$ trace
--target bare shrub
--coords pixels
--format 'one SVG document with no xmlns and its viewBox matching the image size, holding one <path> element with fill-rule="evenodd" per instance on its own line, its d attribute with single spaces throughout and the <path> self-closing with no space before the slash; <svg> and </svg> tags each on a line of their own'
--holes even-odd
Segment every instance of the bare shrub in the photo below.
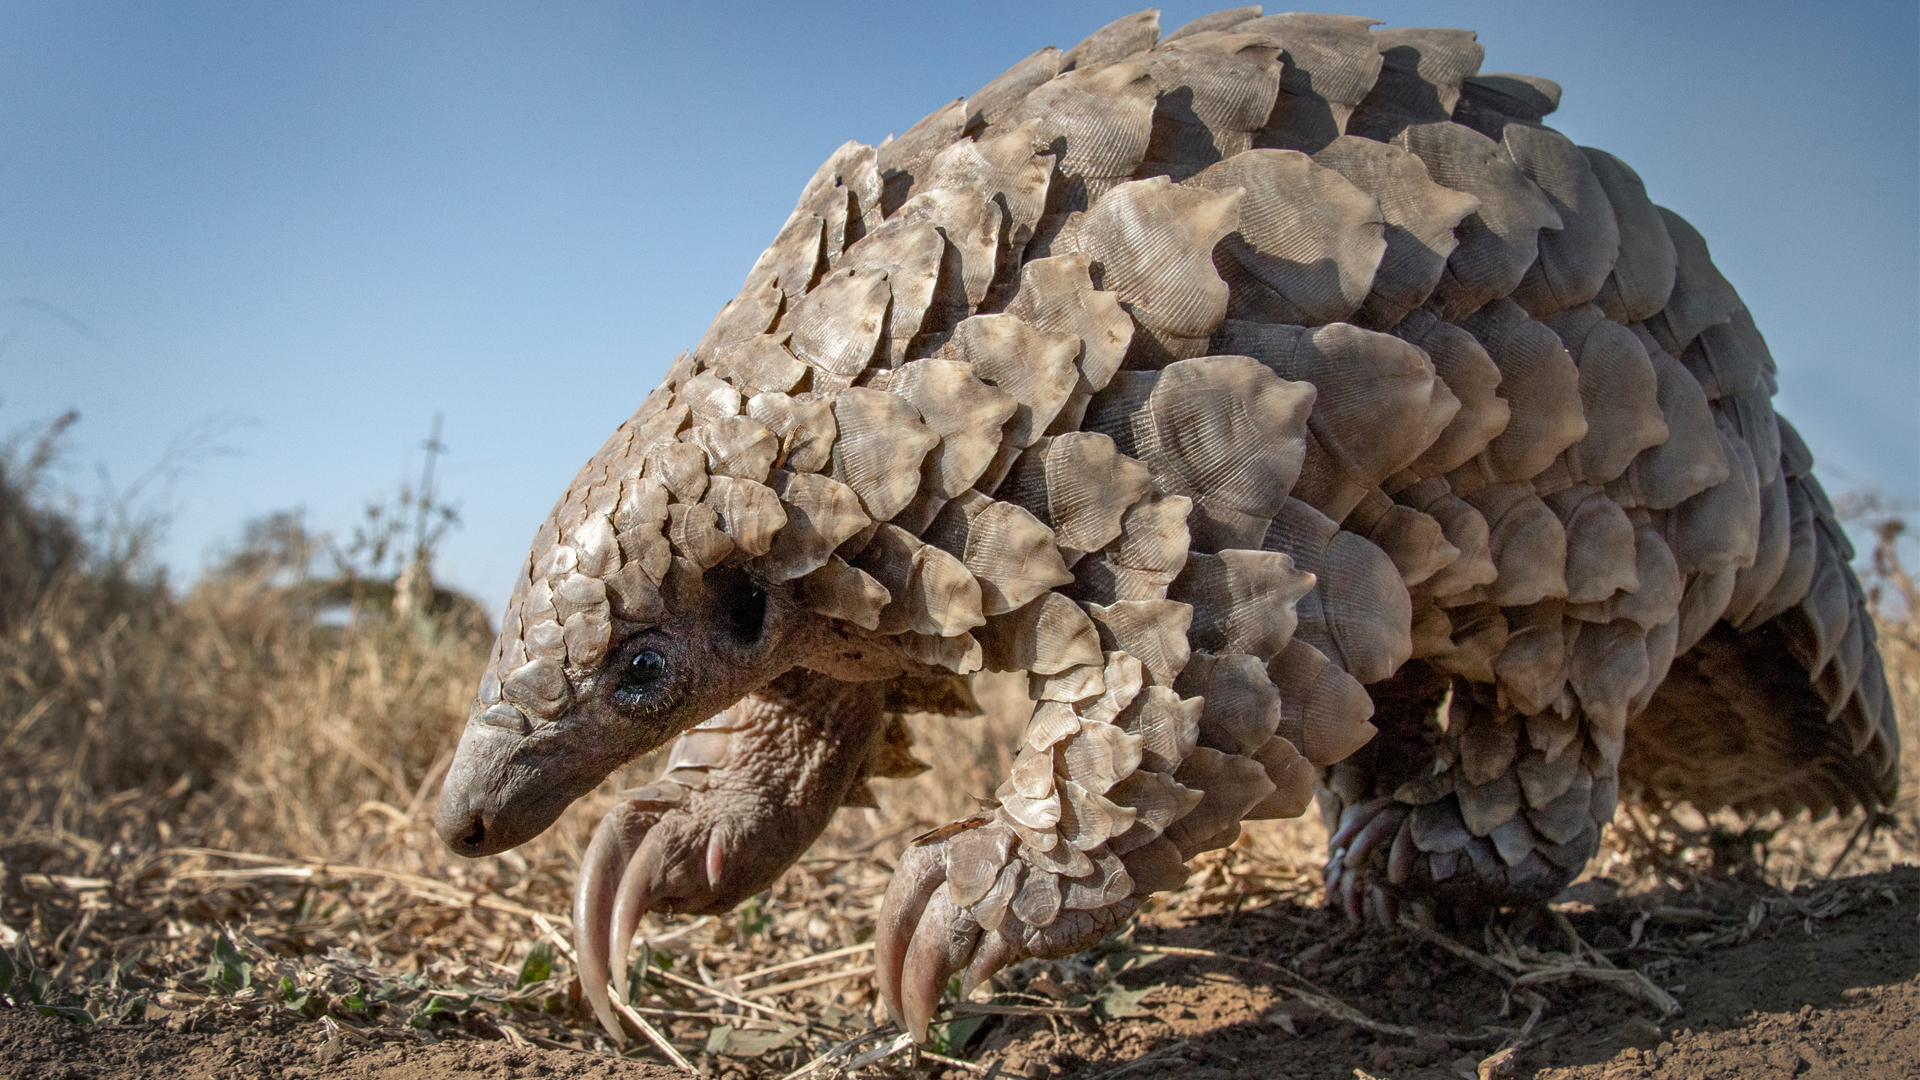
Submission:
<svg viewBox="0 0 1920 1080">
<path fill-rule="evenodd" d="M 57 847 L 185 842 L 338 858 L 363 855 L 372 831 L 355 824 L 368 814 L 415 818 L 430 801 L 429 772 L 456 737 L 492 632 L 472 601 L 446 593 L 420 618 L 394 618 L 392 581 L 358 575 L 350 561 L 336 557 L 328 574 L 312 572 L 327 545 L 285 514 L 253 524 L 237 548 L 181 596 L 146 556 L 153 523 L 88 528 L 46 490 L 46 471 L 69 419 L 62 418 L 23 452 L 15 447 L 0 455 L 0 806 L 17 834 L 34 832 Z"/>
</svg>

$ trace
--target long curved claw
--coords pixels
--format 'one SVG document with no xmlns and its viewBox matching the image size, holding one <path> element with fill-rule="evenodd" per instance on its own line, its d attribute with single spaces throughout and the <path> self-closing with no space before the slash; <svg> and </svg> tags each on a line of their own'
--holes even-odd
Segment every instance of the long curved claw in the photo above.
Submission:
<svg viewBox="0 0 1920 1080">
<path fill-rule="evenodd" d="M 884 897 L 875 927 L 875 979 L 877 987 L 893 1021 L 904 1030 L 907 1025 L 901 1006 L 901 991 L 903 968 L 913 935 L 933 894 L 946 879 L 943 851 L 938 845 L 911 846 L 904 852 Z"/>
<path fill-rule="evenodd" d="M 907 1030 L 916 1042 L 924 1041 L 927 1027 L 950 977 L 969 965 L 981 936 L 981 927 L 971 916 L 952 902 L 947 887 L 936 888 L 926 905 L 906 951 L 900 985 L 901 1007 Z"/>
<path fill-rule="evenodd" d="M 627 969 L 632 939 L 640 920 L 654 901 L 654 886 L 661 873 L 665 860 L 665 846 L 658 831 L 652 831 L 628 861 L 618 884 L 607 922 L 611 932 L 611 971 L 624 973 Z"/>
<path fill-rule="evenodd" d="M 606 988 L 609 980 L 625 973 L 631 957 L 631 944 L 641 918 L 650 910 L 698 912 L 731 908 L 731 892 L 750 883 L 726 882 L 722 872 L 746 865 L 746 860 L 729 859 L 725 841 L 734 834 L 707 822 L 686 807 L 657 799 L 658 791 L 639 789 L 643 797 L 616 807 L 597 828 L 585 859 L 575 898 L 575 932 L 583 989 L 604 1027 L 619 1040 L 624 1038 Z M 625 999 L 624 983 L 613 992 Z M 730 895 L 719 896 L 724 881 Z"/>
<path fill-rule="evenodd" d="M 1352 924 L 1371 923 L 1391 927 L 1398 915 L 1392 897 L 1368 881 L 1363 871 L 1383 848 L 1387 849 L 1389 865 L 1397 858 L 1404 862 L 1411 860 L 1411 837 L 1407 825 L 1410 808 L 1385 798 L 1351 805 L 1343 812 L 1338 830 L 1330 837 L 1326 884 L 1329 903 L 1340 908 Z M 1402 868 L 1399 872 L 1403 878 L 1408 871 Z"/>
<path fill-rule="evenodd" d="M 964 999 L 970 996 L 974 990 L 999 970 L 1025 957 L 1016 942 L 997 931 L 990 931 L 981 933 L 976 952 L 963 973 L 960 996 Z"/>
<path fill-rule="evenodd" d="M 598 1019 L 617 1044 L 624 1045 L 624 1034 L 607 992 L 610 975 L 611 916 L 614 911 L 618 886 L 638 839 L 633 836 L 636 826 L 644 829 L 630 803 L 607 814 L 597 826 L 582 860 L 580 879 L 576 887 L 573 914 L 573 936 L 582 989 Z"/>
</svg>

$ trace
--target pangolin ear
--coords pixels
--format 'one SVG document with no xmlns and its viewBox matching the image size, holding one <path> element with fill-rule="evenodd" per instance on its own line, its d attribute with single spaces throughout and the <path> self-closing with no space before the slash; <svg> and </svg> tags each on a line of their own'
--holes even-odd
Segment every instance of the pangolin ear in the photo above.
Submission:
<svg viewBox="0 0 1920 1080">
<path fill-rule="evenodd" d="M 738 640 L 744 643 L 758 642 L 765 632 L 769 598 L 761 584 L 740 568 L 728 566 L 715 568 L 704 575 L 709 602 L 720 615 L 723 626 Z"/>
</svg>

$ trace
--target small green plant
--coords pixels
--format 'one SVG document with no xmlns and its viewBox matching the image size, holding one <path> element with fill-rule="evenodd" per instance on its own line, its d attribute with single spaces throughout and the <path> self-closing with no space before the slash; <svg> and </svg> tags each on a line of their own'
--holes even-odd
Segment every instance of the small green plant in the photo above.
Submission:
<svg viewBox="0 0 1920 1080">
<path fill-rule="evenodd" d="M 554 948 L 549 942 L 543 941 L 533 945 L 521 967 L 516 980 L 516 989 L 523 989 L 531 985 L 545 981 L 552 976 L 553 970 Z"/>
<path fill-rule="evenodd" d="M 1159 987 L 1149 986 L 1140 990 L 1129 990 L 1116 981 L 1107 983 L 1093 998 L 1093 1005 L 1102 1016 L 1111 1019 L 1143 1015 L 1151 1011 L 1140 1004 L 1141 1000 Z"/>
<path fill-rule="evenodd" d="M 10 1007 L 28 1007 L 48 1016 L 56 1016 L 84 1025 L 94 1024 L 96 1018 L 83 1007 L 72 1004 L 69 996 L 58 992 L 52 986 L 52 973 L 35 965 L 27 945 L 23 942 L 12 957 L 0 950 L 0 1000 Z"/>
<path fill-rule="evenodd" d="M 743 940 L 765 931 L 772 926 L 772 915 L 764 910 L 760 896 L 751 897 L 740 909 L 738 936 Z"/>
<path fill-rule="evenodd" d="M 324 994 L 317 992 L 313 988 L 299 985 L 291 977 L 281 976 L 279 987 L 283 1004 L 290 1010 L 311 1017 L 316 1015 L 324 1006 Z"/>
<path fill-rule="evenodd" d="M 476 996 L 470 993 L 457 992 L 429 994 L 423 1003 L 416 1006 L 406 1021 L 411 1028 L 424 1029 L 431 1025 L 436 1018 L 443 1016 L 452 1017 L 465 1010 L 473 1004 Z M 455 992 L 464 988 L 454 987 Z"/>
<path fill-rule="evenodd" d="M 215 938 L 208 967 L 199 981 L 217 994 L 234 994 L 251 988 L 254 963 L 235 946 L 224 932 Z"/>
<path fill-rule="evenodd" d="M 979 1014 L 962 1014 L 945 1024 L 934 1027 L 930 1032 L 930 1041 L 935 1052 L 952 1056 L 960 1056 L 974 1037 L 993 1017 Z"/>
<path fill-rule="evenodd" d="M 116 962 L 110 978 L 110 985 L 117 989 L 145 990 L 153 985 L 139 974 L 135 970 L 144 959 L 146 954 L 144 949 L 136 949 Z"/>
</svg>

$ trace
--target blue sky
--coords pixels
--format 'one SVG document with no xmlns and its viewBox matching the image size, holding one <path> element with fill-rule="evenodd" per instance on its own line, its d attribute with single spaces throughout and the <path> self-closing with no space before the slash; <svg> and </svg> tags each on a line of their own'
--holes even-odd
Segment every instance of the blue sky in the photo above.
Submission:
<svg viewBox="0 0 1920 1080">
<path fill-rule="evenodd" d="M 731 295 L 818 162 L 848 137 L 876 143 L 1048 42 L 1065 47 L 1131 6 L 1030 0 L 957 4 L 335 3 L 96 2 L 0 2 L 0 433 L 78 408 L 66 479 L 91 493 L 101 468 L 121 486 L 148 472 L 183 433 L 215 430 L 217 448 L 153 493 L 174 515 L 164 558 L 188 577 L 250 517 L 300 506 L 316 528 L 350 528 L 362 504 L 419 470 L 419 447 L 437 411 L 446 415 L 442 494 L 460 504 L 466 526 L 447 541 L 442 576 L 498 606 L 534 529 L 575 471 Z M 1920 31 L 1908 3 L 1357 3 L 1345 9 L 1396 24 L 1471 27 L 1487 47 L 1486 70 L 1545 74 L 1566 87 L 1558 128 L 1629 161 L 1659 201 L 1695 222 L 1754 312 L 1782 367 L 1779 404 L 1809 439 L 1830 490 L 1875 486 L 1898 498 L 1920 498 Z M 1162 10 L 1169 29 L 1213 7 L 1178 3 Z"/>
</svg>

